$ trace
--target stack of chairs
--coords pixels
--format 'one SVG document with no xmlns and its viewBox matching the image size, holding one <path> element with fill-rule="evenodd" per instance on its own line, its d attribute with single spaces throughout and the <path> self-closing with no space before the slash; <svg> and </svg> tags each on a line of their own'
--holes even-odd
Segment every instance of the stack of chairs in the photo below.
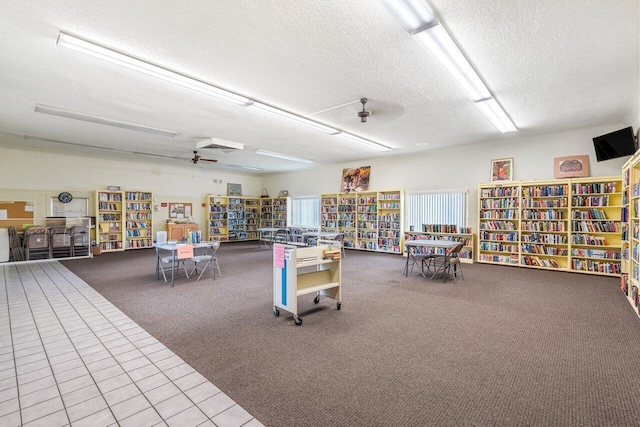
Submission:
<svg viewBox="0 0 640 427">
<path fill-rule="evenodd" d="M 24 235 L 25 260 L 44 259 L 50 258 L 50 232 L 47 227 L 31 226 L 32 227 L 25 228 Z"/>
<path fill-rule="evenodd" d="M 9 239 L 9 243 L 11 251 L 12 261 L 21 261 L 25 260 L 25 256 L 23 248 L 21 242 L 20 238 L 15 227 L 8 227 Z"/>
</svg>

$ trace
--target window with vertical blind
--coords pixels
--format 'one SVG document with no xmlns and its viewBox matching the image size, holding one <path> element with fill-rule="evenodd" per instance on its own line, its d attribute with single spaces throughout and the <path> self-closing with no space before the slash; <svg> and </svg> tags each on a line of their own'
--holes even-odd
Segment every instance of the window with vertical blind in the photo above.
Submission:
<svg viewBox="0 0 640 427">
<path fill-rule="evenodd" d="M 421 231 L 423 224 L 443 224 L 456 225 L 459 227 L 467 227 L 467 192 L 450 192 L 448 193 L 421 193 L 409 194 L 407 197 L 407 228 L 414 226 L 414 231 Z"/>
<path fill-rule="evenodd" d="M 292 198 L 292 221 L 291 225 L 295 226 L 320 227 L 320 197 L 305 197 L 303 198 Z"/>
</svg>

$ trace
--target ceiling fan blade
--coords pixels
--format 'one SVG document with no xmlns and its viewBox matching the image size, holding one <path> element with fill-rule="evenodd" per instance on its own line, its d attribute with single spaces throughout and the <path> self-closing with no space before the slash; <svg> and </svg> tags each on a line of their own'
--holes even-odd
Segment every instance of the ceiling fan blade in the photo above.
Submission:
<svg viewBox="0 0 640 427">
<path fill-rule="evenodd" d="M 218 161 L 214 159 L 210 159 L 200 158 L 197 160 L 201 161 L 210 162 L 214 163 Z"/>
</svg>

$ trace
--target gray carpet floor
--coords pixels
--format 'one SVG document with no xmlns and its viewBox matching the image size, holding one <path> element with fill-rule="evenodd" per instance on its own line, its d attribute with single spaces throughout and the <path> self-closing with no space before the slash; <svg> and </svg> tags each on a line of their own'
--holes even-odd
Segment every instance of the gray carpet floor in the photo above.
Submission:
<svg viewBox="0 0 640 427">
<path fill-rule="evenodd" d="M 289 313 L 273 316 L 272 253 L 252 243 L 223 244 L 218 253 L 223 277 L 198 281 L 180 276 L 175 285 L 154 280 L 155 252 L 149 249 L 99 255 L 93 259 L 64 261 L 63 263 L 267 426 L 640 426 L 640 321 L 621 292 L 616 278 L 480 264 L 463 264 L 465 281 L 426 280 L 420 275 L 403 276 L 404 257 L 349 250 L 342 266 L 342 310 L 336 310 L 334 300 L 324 299 L 315 306 L 312 294 L 298 298 L 303 326 L 295 326 Z"/>
</svg>

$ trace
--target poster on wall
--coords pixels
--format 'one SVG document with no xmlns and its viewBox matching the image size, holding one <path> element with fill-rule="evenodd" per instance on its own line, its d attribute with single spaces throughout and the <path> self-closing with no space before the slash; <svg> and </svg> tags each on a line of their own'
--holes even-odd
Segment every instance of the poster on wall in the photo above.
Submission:
<svg viewBox="0 0 640 427">
<path fill-rule="evenodd" d="M 554 159 L 554 178 L 589 177 L 589 155 L 576 155 L 574 156 L 558 157 Z"/>
<path fill-rule="evenodd" d="M 354 168 L 344 169 L 342 176 L 341 192 L 349 192 L 353 191 L 358 192 L 363 191 L 367 191 L 369 186 L 370 172 L 371 167 L 367 166 Z"/>
<path fill-rule="evenodd" d="M 511 181 L 513 178 L 513 158 L 504 158 L 500 159 L 493 159 L 491 162 L 491 182 L 507 181 Z"/>
</svg>

